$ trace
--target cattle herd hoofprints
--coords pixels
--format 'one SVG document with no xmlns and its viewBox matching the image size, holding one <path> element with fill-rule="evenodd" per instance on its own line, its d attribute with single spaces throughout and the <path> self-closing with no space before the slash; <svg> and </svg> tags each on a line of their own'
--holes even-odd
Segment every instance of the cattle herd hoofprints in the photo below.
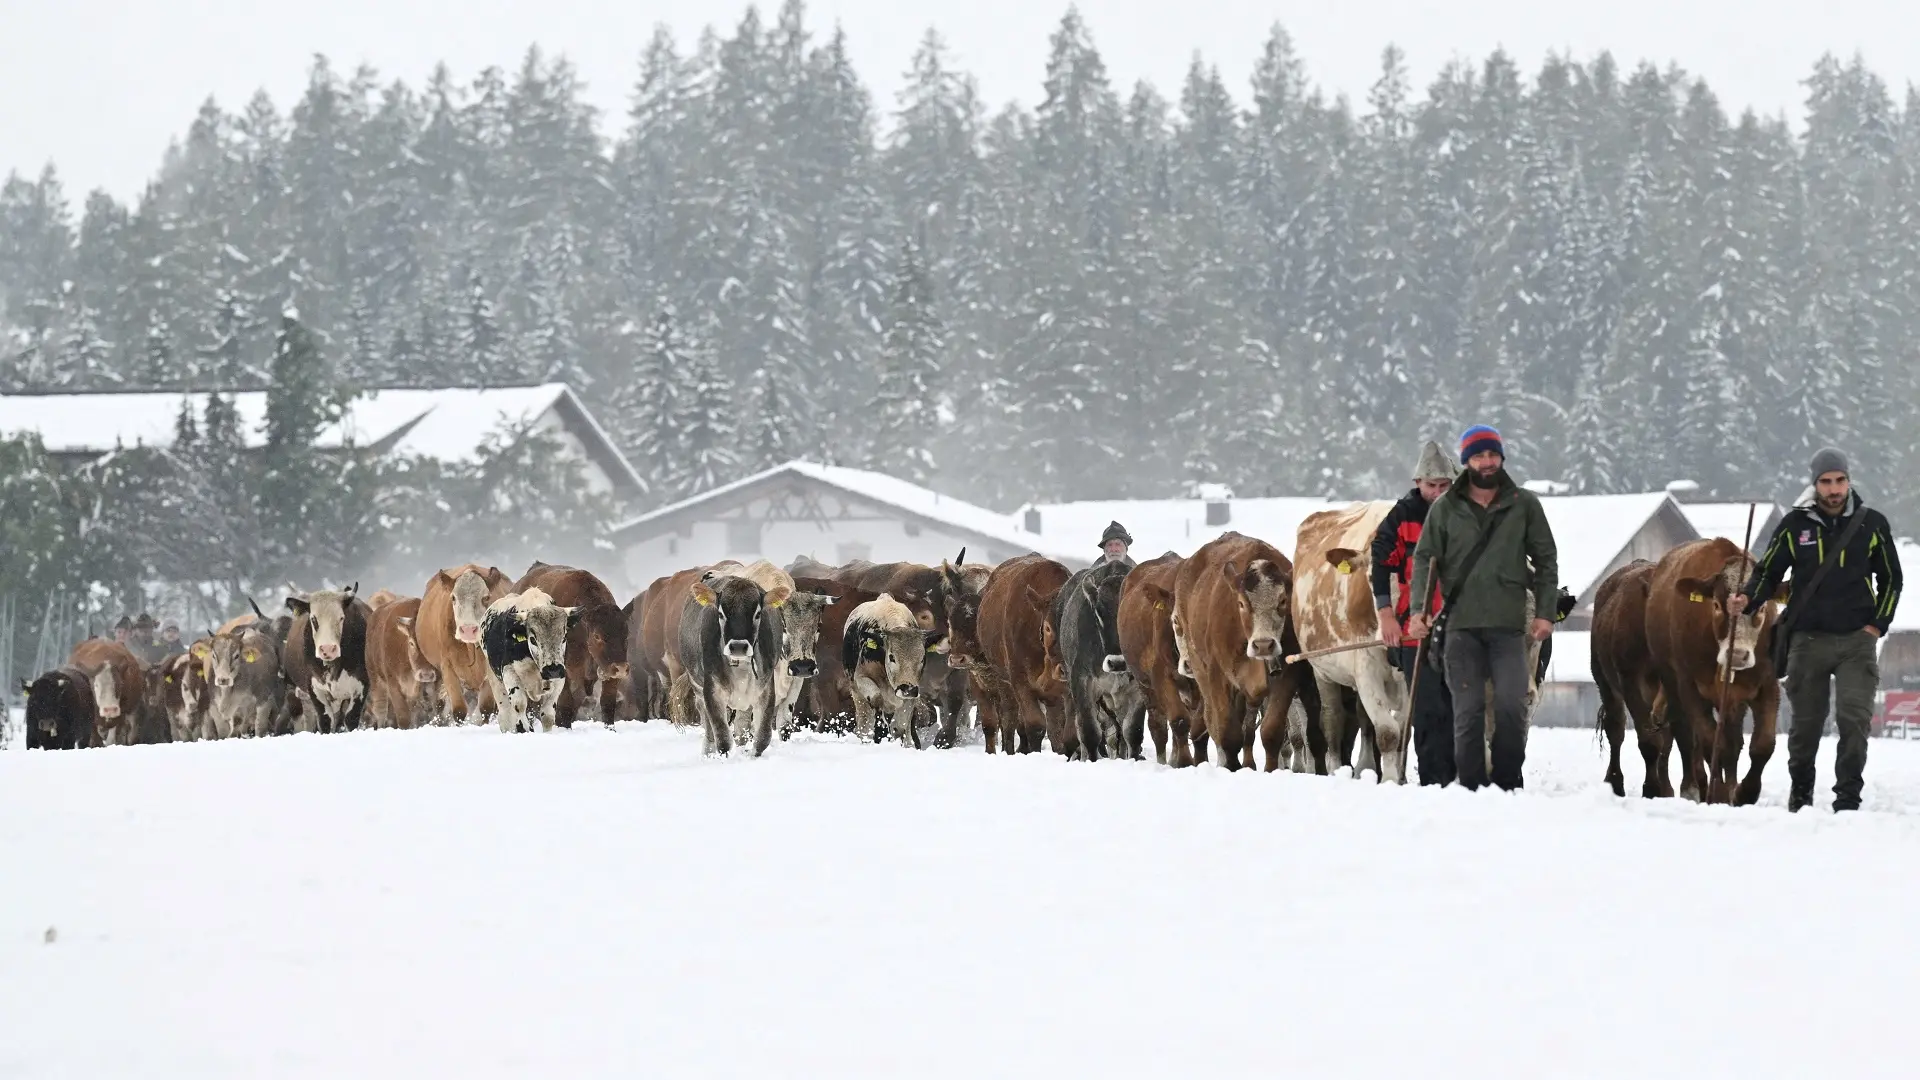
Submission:
<svg viewBox="0 0 1920 1080">
<path fill-rule="evenodd" d="M 1051 750 L 1074 759 L 1144 758 L 1149 735 L 1155 760 L 1178 768 L 1210 760 L 1229 770 L 1255 766 L 1258 742 L 1266 771 L 1373 773 L 1383 781 L 1407 782 L 1408 687 L 1382 648 L 1368 648 L 1377 620 L 1367 574 L 1371 536 L 1392 504 L 1366 501 L 1309 516 L 1285 550 L 1266 540 L 1229 531 L 1188 555 L 1109 559 L 1080 572 L 1035 553 L 987 566 L 957 558 L 939 564 L 724 561 L 659 577 L 624 604 L 589 571 L 537 562 L 514 581 L 497 567 L 474 562 L 439 570 L 416 595 L 384 588 L 363 600 L 358 584 L 285 596 L 285 613 L 270 618 L 257 606 L 150 668 L 114 641 L 87 640 L 59 667 L 26 684 L 30 747 L 65 748 L 492 721 L 504 732 L 547 731 L 585 717 L 601 722 L 662 720 L 701 731 L 706 753 L 760 755 L 798 729 L 951 749 L 976 727 L 987 754 Z M 1619 792 L 1619 748 L 1630 717 L 1649 763 L 1646 795 L 1668 795 L 1667 746 L 1681 745 L 1685 796 L 1750 803 L 1772 744 L 1778 693 L 1767 659 L 1773 604 L 1729 624 L 1718 604 L 1752 561 L 1725 541 L 1699 542 L 1613 573 L 1597 592 L 1593 656 L 1613 758 L 1608 780 Z M 1750 708 L 1759 719 L 1748 780 L 1738 783 L 1739 721 Z M 1526 670 L 1537 678 L 1538 642 Z"/>
</svg>

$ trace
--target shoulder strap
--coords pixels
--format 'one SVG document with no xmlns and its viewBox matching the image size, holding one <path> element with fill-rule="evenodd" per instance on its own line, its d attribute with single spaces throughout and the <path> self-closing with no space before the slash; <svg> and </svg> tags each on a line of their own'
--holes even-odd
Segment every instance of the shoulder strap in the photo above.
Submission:
<svg viewBox="0 0 1920 1080">
<path fill-rule="evenodd" d="M 1451 583 L 1443 594 L 1442 605 L 1443 612 L 1452 608 L 1466 580 L 1495 533 L 1511 513 L 1512 504 L 1498 512 L 1491 523 L 1482 534 L 1463 562 L 1458 582 Z"/>
<path fill-rule="evenodd" d="M 1857 507 L 1847 525 L 1841 532 L 1833 549 L 1827 553 L 1815 573 L 1803 589 L 1796 583 L 1789 605 L 1791 612 L 1801 609 L 1837 562 L 1840 555 L 1856 533 L 1867 515 L 1867 508 L 1862 504 Z"/>
</svg>

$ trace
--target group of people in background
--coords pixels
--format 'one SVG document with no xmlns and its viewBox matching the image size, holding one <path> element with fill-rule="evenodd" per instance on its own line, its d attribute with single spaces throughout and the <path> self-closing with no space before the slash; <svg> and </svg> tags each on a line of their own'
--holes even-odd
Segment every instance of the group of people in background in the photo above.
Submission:
<svg viewBox="0 0 1920 1080">
<path fill-rule="evenodd" d="M 114 626 L 112 639 L 127 648 L 143 665 L 151 665 L 186 651 L 178 624 L 170 620 L 163 624 L 156 622 L 150 614 L 143 612 L 136 617 L 122 616 Z M 156 628 L 159 632 L 159 640 L 155 638 Z"/>
</svg>

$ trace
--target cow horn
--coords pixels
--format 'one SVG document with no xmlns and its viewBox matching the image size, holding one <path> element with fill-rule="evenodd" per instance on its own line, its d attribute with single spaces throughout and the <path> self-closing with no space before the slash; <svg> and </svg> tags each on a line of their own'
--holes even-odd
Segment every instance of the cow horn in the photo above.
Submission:
<svg viewBox="0 0 1920 1080">
<path fill-rule="evenodd" d="M 964 564 L 964 559 L 966 551 L 964 544 L 954 562 L 954 566 L 958 567 Z"/>
</svg>

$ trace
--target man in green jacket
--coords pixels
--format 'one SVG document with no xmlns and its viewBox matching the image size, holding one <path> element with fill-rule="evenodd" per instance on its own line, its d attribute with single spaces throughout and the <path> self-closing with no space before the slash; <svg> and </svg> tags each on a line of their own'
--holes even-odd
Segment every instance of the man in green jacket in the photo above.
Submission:
<svg viewBox="0 0 1920 1080">
<path fill-rule="evenodd" d="M 1412 609 L 1406 636 L 1418 639 L 1428 634 L 1427 601 L 1437 572 L 1443 596 L 1459 592 L 1447 608 L 1442 659 L 1454 707 L 1454 754 L 1458 782 L 1470 790 L 1487 783 L 1486 683 L 1493 683 L 1492 781 L 1505 791 L 1523 787 L 1527 637 L 1544 642 L 1554 626 L 1545 612 L 1558 593 L 1557 550 L 1540 498 L 1516 485 L 1504 470 L 1504 442 L 1496 429 L 1478 424 L 1464 431 L 1458 446 L 1467 484 L 1457 483 L 1433 504 L 1413 556 Z M 1494 530 L 1484 550 L 1462 580 L 1462 567 L 1487 530 Z M 1537 598 L 1537 615 L 1528 621 L 1526 591 Z"/>
</svg>

